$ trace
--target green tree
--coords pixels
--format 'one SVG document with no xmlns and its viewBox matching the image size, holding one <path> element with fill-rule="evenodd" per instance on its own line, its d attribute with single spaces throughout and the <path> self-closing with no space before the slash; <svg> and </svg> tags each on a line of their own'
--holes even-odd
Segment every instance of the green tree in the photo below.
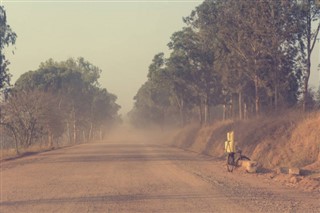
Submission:
<svg viewBox="0 0 320 213">
<path fill-rule="evenodd" d="M 94 131 L 101 131 L 101 125 L 105 123 L 100 120 L 104 119 L 111 123 L 115 122 L 115 120 L 119 120 L 117 113 L 120 107 L 115 102 L 117 97 L 100 88 L 98 80 L 101 70 L 81 57 L 76 60 L 72 58 L 62 62 L 56 62 L 51 59 L 41 64 L 38 70 L 32 72 L 28 72 L 22 75 L 17 81 L 15 87 L 18 90 L 32 90 L 37 89 L 46 92 L 54 94 L 59 101 L 58 107 L 64 115 L 67 129 L 66 131 L 70 141 L 74 143 L 92 138 Z M 105 110 L 94 111 L 97 107 L 101 109 L 100 104 L 104 104 Z M 97 113 L 101 113 L 100 115 L 100 119 L 94 120 L 98 117 Z"/>
<path fill-rule="evenodd" d="M 194 91 L 197 95 L 200 123 L 205 124 L 209 122 L 210 118 L 210 106 L 220 102 L 221 86 L 218 73 L 214 66 L 215 64 L 216 56 L 211 48 L 206 44 L 206 40 L 202 36 L 202 34 L 193 30 L 189 27 L 188 27 L 173 34 L 171 38 L 171 42 L 168 44 L 169 48 L 173 51 L 171 55 L 176 60 L 169 60 L 170 62 L 171 70 L 174 70 L 175 62 L 177 62 L 177 68 L 179 68 L 176 76 L 180 76 L 180 82 L 183 81 L 190 86 L 187 86 Z M 185 65 L 180 63 L 184 61 Z"/>
<path fill-rule="evenodd" d="M 296 12 L 298 12 L 298 17 L 300 18 L 302 31 L 303 35 L 303 42 L 300 43 L 302 50 L 302 55 L 304 58 L 304 64 L 305 66 L 303 70 L 303 110 L 306 110 L 306 106 L 308 97 L 309 86 L 309 81 L 311 70 L 311 55 L 314 49 L 315 45 L 320 29 L 320 6 L 316 0 L 305 0 L 300 3 L 300 10 Z M 315 27 L 312 26 L 315 25 Z"/>
<path fill-rule="evenodd" d="M 141 86 L 134 98 L 135 102 L 133 110 L 129 114 L 133 123 L 139 126 L 145 126 L 151 124 L 159 124 L 163 129 L 167 110 L 171 106 L 170 97 L 170 87 L 166 78 L 165 78 L 165 60 L 163 52 L 155 55 L 149 67 L 148 78 L 147 82 Z"/>
<path fill-rule="evenodd" d="M 179 110 L 180 123 L 183 127 L 185 125 L 187 120 L 186 116 L 187 112 L 196 106 L 197 102 L 197 96 L 192 80 L 191 66 L 190 65 L 188 59 L 184 53 L 180 51 L 173 51 L 170 56 L 167 60 L 167 68 L 164 76 L 166 80 L 170 86 L 171 94 L 174 104 Z"/>
<path fill-rule="evenodd" d="M 14 45 L 16 41 L 16 37 L 17 37 L 16 33 L 12 31 L 11 27 L 7 23 L 7 19 L 6 12 L 3 6 L 0 6 L 0 89 L 1 89 L 10 84 L 10 75 L 8 69 L 9 62 L 6 58 L 4 54 L 4 48 L 10 45 Z"/>
<path fill-rule="evenodd" d="M 231 89 L 231 93 L 238 92 L 239 102 L 239 113 L 241 118 L 242 91 L 252 84 L 254 87 L 253 93 L 245 93 L 249 102 L 252 95 L 253 99 L 254 107 L 256 115 L 260 113 L 261 101 L 265 106 L 269 102 L 277 109 L 279 96 L 283 95 L 286 88 L 282 85 L 289 85 L 289 83 L 282 84 L 292 79 L 287 76 L 293 76 L 298 77 L 294 66 L 298 63 L 293 63 L 292 67 L 288 66 L 289 62 L 294 62 L 297 58 L 297 44 L 299 33 L 296 27 L 297 21 L 295 17 L 295 4 L 291 2 L 277 1 L 266 0 L 266 1 L 235 1 L 228 0 L 215 2 L 205 1 L 209 4 L 214 4 L 219 6 L 218 14 L 214 17 L 216 30 L 221 49 L 225 52 L 223 59 L 227 61 L 226 65 L 221 65 L 222 76 L 226 79 L 225 84 L 227 90 Z M 232 82 L 227 79 L 233 78 Z M 290 88 L 295 90 L 297 92 L 296 88 Z"/>
</svg>

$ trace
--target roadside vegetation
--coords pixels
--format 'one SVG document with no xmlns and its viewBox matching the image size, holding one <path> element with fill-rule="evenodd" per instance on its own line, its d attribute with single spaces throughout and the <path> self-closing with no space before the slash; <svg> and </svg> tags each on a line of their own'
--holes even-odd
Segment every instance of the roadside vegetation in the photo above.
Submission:
<svg viewBox="0 0 320 213">
<path fill-rule="evenodd" d="M 41 64 L 38 70 L 26 72 L 16 82 L 14 87 L 10 89 L 6 95 L 2 108 L 3 110 L 1 123 L 7 131 L 9 138 L 13 139 L 17 154 L 20 146 L 26 148 L 36 143 L 47 144 L 48 147 L 58 146 L 62 143 L 71 145 L 72 144 L 82 143 L 102 138 L 106 130 L 110 129 L 115 123 L 120 122 L 120 118 L 117 113 L 120 108 L 115 102 L 117 97 L 110 93 L 105 89 L 100 87 L 98 81 L 101 70 L 81 57 L 76 60 L 71 58 L 66 61 L 60 62 L 56 62 L 51 59 Z"/>
<path fill-rule="evenodd" d="M 101 87 L 98 81 L 102 70 L 88 61 L 81 57 L 76 59 L 70 58 L 65 61 L 58 62 L 51 59 L 41 63 L 37 70 L 27 72 L 20 76 L 13 87 L 10 84 L 10 74 L 8 68 L 9 62 L 4 58 L 3 49 L 7 46 L 14 45 L 17 36 L 7 23 L 5 10 L 1 5 L 0 10 L 0 39 L 1 43 L 0 66 L 0 86 L 1 90 L 0 113 L 0 117 L 1 149 L 9 150 L 14 149 L 16 154 L 18 154 L 34 147 L 38 150 L 83 143 L 103 138 L 104 134 L 116 124 L 122 121 L 117 111 L 121 108 L 116 102 L 117 98 L 114 94 L 108 92 L 107 89 Z"/>
<path fill-rule="evenodd" d="M 309 81 L 311 70 L 311 54 L 315 52 L 315 48 L 320 28 L 320 6 L 317 0 L 263 0 L 259 1 L 207 0 L 195 8 L 188 17 L 182 18 L 186 26 L 174 33 L 168 42 L 170 54 L 159 53 L 154 56 L 148 70 L 147 80 L 139 89 L 134 99 L 134 107 L 128 114 L 131 124 L 137 127 L 184 128 L 178 137 L 182 147 L 192 147 L 199 132 L 206 132 L 198 151 L 221 156 L 226 132 L 232 128 L 236 131 L 236 137 L 245 152 L 260 160 L 269 168 L 287 161 L 282 157 L 277 161 L 269 152 L 268 147 L 273 147 L 277 150 L 286 149 L 288 143 L 297 143 L 315 151 L 311 156 L 299 157 L 298 155 L 308 155 L 307 151 L 298 153 L 298 149 L 293 149 L 285 154 L 277 153 L 281 156 L 288 155 L 291 163 L 304 166 L 315 162 L 319 154 L 319 139 L 306 137 L 311 135 L 310 130 L 317 131 L 320 103 L 320 89 L 310 88 Z M 18 153 L 34 145 L 46 147 L 81 143 L 101 138 L 115 124 L 121 122 L 118 112 L 120 106 L 116 103 L 117 97 L 99 84 L 101 69 L 81 57 L 68 59 L 59 62 L 52 59 L 42 62 L 37 70 L 26 72 L 17 80 L 14 86 L 10 85 L 9 62 L 5 59 L 4 50 L 7 46 L 14 45 L 17 37 L 7 22 L 5 10 L 0 5 L 0 84 L 1 94 L 0 119 L 1 147 L 12 148 Z M 264 160 L 273 158 L 270 164 Z M 304 124 L 311 128 L 300 127 Z M 216 147 L 220 150 L 215 154 Z M 185 137 L 186 141 L 180 138 Z"/>
<path fill-rule="evenodd" d="M 297 167 L 320 171 L 320 146 L 319 139 L 320 125 L 319 127 L 320 117 L 319 113 L 311 113 L 307 115 L 303 115 L 300 113 L 287 111 L 284 115 L 275 117 L 271 116 L 262 116 L 258 118 L 249 120 L 241 120 L 235 121 L 229 120 L 212 124 L 202 128 L 197 125 L 189 125 L 181 129 L 170 134 L 168 141 L 171 145 L 195 152 L 213 156 L 223 159 L 225 155 L 224 150 L 224 142 L 226 139 L 226 132 L 230 131 L 231 129 L 235 131 L 236 143 L 239 148 L 248 156 L 252 159 L 258 161 L 261 167 L 265 169 L 274 169 L 282 167 Z"/>
<path fill-rule="evenodd" d="M 148 80 L 141 86 L 134 99 L 135 105 L 129 115 L 133 124 L 139 127 L 159 126 L 164 127 L 182 127 L 170 137 L 170 144 L 190 150 L 218 157 L 224 157 L 224 143 L 227 131 L 234 130 L 237 143 L 245 154 L 260 162 L 264 168 L 274 168 L 284 166 L 307 167 L 320 169 L 320 145 L 319 130 L 320 89 L 309 87 L 309 79 L 311 71 L 311 54 L 320 50 L 315 48 L 320 28 L 320 3 L 314 0 L 288 1 L 263 0 L 263 1 L 206 0 L 193 10 L 189 16 L 184 18 L 185 27 L 172 35 L 168 45 L 171 51 L 167 57 L 164 53 L 156 53 L 149 67 Z"/>
<path fill-rule="evenodd" d="M 129 114 L 133 123 L 138 126 L 158 125 L 163 126 L 170 124 L 184 126 L 190 123 L 198 123 L 202 125 L 208 125 L 221 120 L 238 120 L 253 119 L 260 116 L 279 113 L 287 109 L 300 109 L 305 112 L 319 109 L 320 91 L 309 87 L 311 55 L 314 51 L 319 51 L 314 49 L 320 29 L 320 6 L 315 0 L 294 1 L 282 1 L 268 0 L 260 1 L 206 0 L 192 11 L 190 16 L 183 18 L 186 27 L 172 34 L 168 46 L 171 51 L 167 58 L 164 53 L 156 54 L 149 67 L 148 80 L 141 86 L 134 99 L 136 104 Z"/>
</svg>

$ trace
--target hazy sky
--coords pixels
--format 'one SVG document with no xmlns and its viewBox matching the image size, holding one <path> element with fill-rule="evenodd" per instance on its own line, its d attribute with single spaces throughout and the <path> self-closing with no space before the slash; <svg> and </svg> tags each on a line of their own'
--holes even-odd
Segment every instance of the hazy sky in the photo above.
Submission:
<svg viewBox="0 0 320 213">
<path fill-rule="evenodd" d="M 164 2 L 158 1 L 88 1 L 84 2 L 78 1 L 58 1 L 44 2 L 30 1 L 26 2 L 20 1 L 2 1 L 7 12 L 8 22 L 18 36 L 14 55 L 8 52 L 8 57 L 11 63 L 10 71 L 13 75 L 13 82 L 24 72 L 37 69 L 40 63 L 50 58 L 59 61 L 72 57 L 76 58 L 81 56 L 102 69 L 100 84 L 119 97 L 117 103 L 122 106 L 121 113 L 125 114 L 133 107 L 133 98 L 139 88 L 146 80 L 148 69 L 154 55 L 160 52 L 168 52 L 167 44 L 172 33 L 179 30 L 184 26 L 182 18 L 188 15 L 202 1 L 168 1 Z"/>
<path fill-rule="evenodd" d="M 184 1 L 174 0 L 146 0 L 140 1 L 134 0 L 118 1 L 98 0 L 86 1 L 58 0 L 54 1 L 36 0 L 9 0 L 1 1 L 7 11 L 8 23 L 18 35 L 14 56 L 8 51 L 7 56 L 11 63 L 10 71 L 13 75 L 13 82 L 24 72 L 37 69 L 40 63 L 52 58 L 57 61 L 65 60 L 70 57 L 76 58 L 81 56 L 102 69 L 100 84 L 119 97 L 117 103 L 121 105 L 121 113 L 125 114 L 133 107 L 133 98 L 139 88 L 146 80 L 148 69 L 154 55 L 160 52 L 168 53 L 167 45 L 173 32 L 180 30 L 184 25 L 182 18 L 188 16 L 193 9 L 203 1 L 188 0 Z M 310 81 L 314 85 L 320 81 L 319 72 L 315 67 Z M 319 64 L 319 41 L 316 47 L 313 62 Z"/>
</svg>

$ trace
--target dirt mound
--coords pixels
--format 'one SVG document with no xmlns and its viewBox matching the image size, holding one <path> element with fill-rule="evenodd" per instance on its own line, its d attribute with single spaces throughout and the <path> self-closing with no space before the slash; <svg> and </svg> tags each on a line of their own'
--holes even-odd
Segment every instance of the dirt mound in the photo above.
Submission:
<svg viewBox="0 0 320 213">
<path fill-rule="evenodd" d="M 319 152 L 320 146 L 320 114 L 310 114 L 303 116 L 296 112 L 286 113 L 282 116 L 266 117 L 262 117 L 252 120 L 234 122 L 230 121 L 219 122 L 212 125 L 201 128 L 195 124 L 182 129 L 172 137 L 171 144 L 178 147 L 205 154 L 218 157 L 222 157 L 225 155 L 224 150 L 224 142 L 226 139 L 226 133 L 233 129 L 235 133 L 236 144 L 242 150 L 244 154 L 257 161 L 265 168 L 272 169 L 279 167 L 304 167 L 308 169 L 320 170 L 320 156 Z"/>
</svg>

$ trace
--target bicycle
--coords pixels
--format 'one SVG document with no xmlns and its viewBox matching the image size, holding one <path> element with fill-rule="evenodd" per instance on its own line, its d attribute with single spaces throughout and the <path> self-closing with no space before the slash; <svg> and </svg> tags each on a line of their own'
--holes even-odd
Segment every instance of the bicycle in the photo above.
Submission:
<svg viewBox="0 0 320 213">
<path fill-rule="evenodd" d="M 237 167 L 239 164 L 239 160 L 245 160 L 250 161 L 250 158 L 246 157 L 248 156 L 242 155 L 242 151 L 240 150 L 236 151 L 238 152 L 232 152 L 228 153 L 227 158 L 227 170 L 228 172 L 232 172 L 236 166 Z"/>
</svg>

